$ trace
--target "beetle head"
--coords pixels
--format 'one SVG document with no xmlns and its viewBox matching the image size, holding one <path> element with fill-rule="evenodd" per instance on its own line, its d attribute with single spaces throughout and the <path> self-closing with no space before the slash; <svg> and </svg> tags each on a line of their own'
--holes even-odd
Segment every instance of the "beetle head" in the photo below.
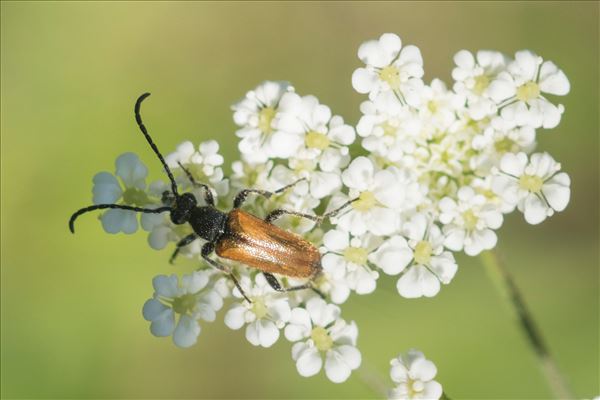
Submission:
<svg viewBox="0 0 600 400">
<path fill-rule="evenodd" d="M 179 225 L 188 222 L 190 216 L 193 209 L 196 207 L 197 203 L 196 199 L 192 193 L 185 193 L 174 198 L 174 203 L 170 215 L 170 217 L 173 223 Z"/>
</svg>

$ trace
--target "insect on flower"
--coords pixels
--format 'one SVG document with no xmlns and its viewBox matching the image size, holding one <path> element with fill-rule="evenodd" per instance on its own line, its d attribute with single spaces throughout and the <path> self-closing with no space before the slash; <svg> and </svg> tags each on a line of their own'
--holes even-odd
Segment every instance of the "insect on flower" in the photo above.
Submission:
<svg viewBox="0 0 600 400">
<path fill-rule="evenodd" d="M 323 215 L 317 216 L 284 209 L 277 209 L 269 213 L 264 220 L 242 210 L 241 207 L 250 193 L 269 198 L 273 195 L 285 191 L 303 180 L 303 178 L 272 192 L 258 189 L 244 189 L 235 196 L 232 210 L 226 213 L 216 209 L 213 195 L 208 185 L 196 182 L 190 172 L 180 165 L 194 187 L 203 189 L 206 206 L 198 206 L 197 201 L 192 193 L 180 194 L 173 175 L 142 121 L 140 113 L 141 102 L 151 93 L 144 93 L 136 100 L 134 112 L 137 124 L 152 149 L 163 165 L 171 184 L 171 191 L 163 192 L 163 201 L 166 205 L 155 209 L 116 204 L 99 204 L 86 207 L 74 212 L 69 221 L 69 228 L 74 234 L 74 222 L 81 215 L 90 211 L 105 209 L 120 209 L 153 214 L 169 212 L 171 221 L 177 225 L 189 223 L 194 231 L 178 242 L 170 260 L 173 262 L 181 248 L 200 238 L 208 241 L 202 247 L 201 256 L 207 263 L 229 275 L 245 299 L 250 302 L 230 268 L 210 258 L 213 251 L 222 258 L 241 262 L 262 272 L 270 286 L 277 291 L 284 292 L 305 289 L 311 289 L 320 294 L 313 286 L 312 281 L 322 272 L 321 257 L 318 249 L 312 244 L 298 235 L 278 227 L 272 222 L 285 215 L 294 215 L 320 223 L 326 218 L 334 216 L 350 204 L 352 200 Z M 296 278 L 309 278 L 306 284 L 285 288 L 281 285 L 273 273 Z"/>
</svg>

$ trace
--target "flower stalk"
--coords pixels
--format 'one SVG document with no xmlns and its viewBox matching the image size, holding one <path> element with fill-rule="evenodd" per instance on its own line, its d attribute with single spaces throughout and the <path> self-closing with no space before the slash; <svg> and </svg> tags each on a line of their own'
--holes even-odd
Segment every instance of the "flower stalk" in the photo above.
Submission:
<svg viewBox="0 0 600 400">
<path fill-rule="evenodd" d="M 572 399 L 574 397 L 568 386 L 565 378 L 561 373 L 555 360 L 551 355 L 547 345 L 527 305 L 512 276 L 501 260 L 497 252 L 493 250 L 481 253 L 481 259 L 491 280 L 508 307 L 514 315 L 521 330 L 527 339 L 531 349 L 535 354 L 542 372 L 555 398 L 560 399 Z"/>
</svg>

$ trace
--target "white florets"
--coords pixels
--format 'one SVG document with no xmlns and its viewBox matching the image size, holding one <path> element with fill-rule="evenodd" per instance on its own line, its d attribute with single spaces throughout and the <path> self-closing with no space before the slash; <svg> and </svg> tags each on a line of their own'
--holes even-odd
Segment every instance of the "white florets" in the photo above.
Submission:
<svg viewBox="0 0 600 400">
<path fill-rule="evenodd" d="M 268 284 L 263 275 L 257 275 L 253 285 L 250 278 L 246 275 L 240 283 L 252 303 L 243 300 L 241 295 L 236 288 L 234 292 L 236 296 L 240 298 L 240 302 L 234 303 L 225 316 L 225 324 L 230 328 L 236 330 L 246 325 L 246 339 L 255 346 L 270 347 L 277 341 L 280 335 L 279 329 L 283 328 L 290 318 L 291 312 L 287 297 L 277 294 Z"/>
<path fill-rule="evenodd" d="M 184 275 L 179 283 L 176 275 L 167 276 L 163 275 L 156 276 L 153 281 L 154 291 L 153 297 L 144 303 L 143 312 L 144 318 L 151 322 L 150 329 L 155 336 L 173 336 L 173 342 L 179 347 L 188 347 L 196 343 L 197 338 L 201 330 L 198 321 L 201 319 L 211 322 L 215 320 L 217 311 L 223 306 L 223 299 L 213 287 L 207 287 L 210 279 L 210 274 L 206 272 L 195 272 L 190 275 Z"/>
<path fill-rule="evenodd" d="M 358 331 L 355 322 L 348 323 L 340 318 L 340 308 L 316 297 L 307 302 L 304 308 L 298 307 L 292 310 L 292 314 L 289 325 L 285 329 L 286 338 L 291 341 L 296 342 L 292 348 L 292 357 L 296 362 L 297 369 L 300 375 L 307 377 L 317 374 L 325 363 L 325 373 L 332 382 L 339 383 L 344 382 L 350 375 L 351 371 L 359 367 L 361 362 L 361 355 L 356 346 Z"/>
<path fill-rule="evenodd" d="M 150 200 L 145 192 L 148 169 L 139 159 L 137 155 L 130 153 L 124 153 L 116 159 L 116 170 L 115 175 L 105 172 L 100 172 L 94 176 L 93 199 L 94 204 L 122 204 L 132 206 L 144 206 L 149 204 Z M 138 218 L 135 212 L 127 210 L 111 209 L 102 214 L 101 220 L 103 227 L 107 233 L 123 232 L 127 234 L 135 233 L 138 228 Z"/>
<path fill-rule="evenodd" d="M 434 400 L 440 399 L 443 393 L 442 386 L 434 380 L 437 373 L 437 369 L 434 363 L 426 359 L 422 352 L 413 349 L 391 361 L 391 368 L 390 373 L 391 379 L 398 385 L 389 392 L 389 400 L 409 400 L 413 399 Z"/>
<path fill-rule="evenodd" d="M 224 317 L 226 326 L 236 330 L 244 328 L 247 341 L 256 346 L 271 347 L 283 333 L 292 344 L 292 357 L 301 376 L 313 376 L 323 369 L 332 382 L 344 382 L 361 363 L 357 324 L 341 320 L 341 307 L 353 293 L 364 295 L 377 292 L 378 280 L 393 276 L 400 296 L 406 298 L 433 297 L 456 276 L 458 266 L 453 252 L 463 251 L 471 257 L 496 246 L 504 215 L 517 208 L 532 225 L 566 208 L 570 198 L 570 178 L 548 153 L 533 153 L 539 128 L 553 128 L 559 124 L 564 108 L 546 97 L 566 95 L 571 88 L 565 74 L 553 63 L 523 49 L 512 59 L 496 51 L 458 51 L 454 57 L 453 83 L 448 85 L 437 78 L 425 85 L 422 54 L 415 45 L 404 46 L 399 36 L 388 32 L 359 46 L 358 55 L 363 64 L 352 73 L 352 88 L 365 95 L 358 123 L 354 127 L 313 95 L 297 93 L 287 82 L 265 81 L 232 107 L 241 159 L 231 162 L 231 174 L 215 140 L 196 145 L 186 140 L 165 158 L 181 193 L 192 192 L 200 206 L 205 206 L 205 189 L 192 183 L 184 167 L 198 183 L 209 185 L 221 211 L 229 210 L 235 195 L 245 188 L 275 191 L 296 181 L 294 186 L 270 196 L 251 194 L 253 200 L 243 204 L 244 210 L 262 219 L 276 208 L 314 216 L 351 204 L 320 224 L 298 215 L 284 215 L 273 224 L 302 236 L 320 250 L 322 271 L 307 281 L 285 273 L 274 275 L 284 288 L 310 283 L 312 288 L 285 293 L 276 291 L 260 270 L 215 257 L 227 273 L 211 269 L 200 253 L 206 241 L 198 239 L 181 248 L 180 254 L 197 262 L 198 271 L 182 277 L 158 275 L 154 280 L 154 296 L 144 304 L 143 313 L 154 336 L 172 336 L 176 346 L 187 347 L 195 343 L 200 332 L 199 320 L 213 321 L 224 300 L 230 301 Z M 135 154 L 127 153 L 117 158 L 115 175 L 103 171 L 94 177 L 93 204 L 116 204 L 150 209 L 172 205 L 175 199 L 167 179 L 146 184 L 148 171 Z M 416 350 L 392 361 L 392 378 L 397 385 L 389 394 L 394 399 L 438 399 L 442 394 L 441 386 L 435 381 L 436 367 Z M 149 233 L 148 242 L 154 249 L 164 249 L 194 233 L 190 224 L 175 225 L 167 214 L 142 214 L 141 225 Z M 100 216 L 105 231 L 131 233 L 138 229 L 138 218 L 132 210 L 109 209 Z M 249 303 L 229 278 L 236 275 Z"/>
</svg>

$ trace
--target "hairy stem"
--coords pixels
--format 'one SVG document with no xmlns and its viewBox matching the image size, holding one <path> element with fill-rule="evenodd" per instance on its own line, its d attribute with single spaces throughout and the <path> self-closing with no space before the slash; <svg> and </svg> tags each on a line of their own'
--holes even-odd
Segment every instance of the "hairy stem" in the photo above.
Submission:
<svg viewBox="0 0 600 400">
<path fill-rule="evenodd" d="M 539 365 L 546 380 L 555 397 L 559 399 L 574 399 L 573 395 L 568 387 L 564 376 L 561 374 L 555 361 L 552 357 L 538 327 L 535 323 L 522 295 L 509 272 L 502 263 L 497 253 L 494 250 L 481 253 L 481 259 L 487 270 L 488 274 L 514 314 L 523 333 L 526 337 L 539 362 Z"/>
</svg>

